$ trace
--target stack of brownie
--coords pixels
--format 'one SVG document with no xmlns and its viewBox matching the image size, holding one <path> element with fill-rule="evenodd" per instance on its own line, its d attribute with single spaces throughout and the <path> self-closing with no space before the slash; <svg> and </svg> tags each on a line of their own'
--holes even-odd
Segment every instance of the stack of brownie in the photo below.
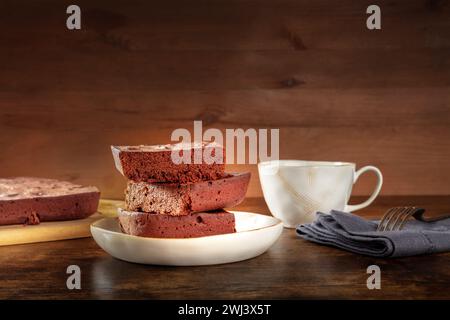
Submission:
<svg viewBox="0 0 450 320">
<path fill-rule="evenodd" d="M 111 146 L 116 167 L 128 180 L 127 187 L 125 191 L 125 210 L 119 210 L 119 220 L 122 231 L 128 234 L 145 237 L 168 238 L 188 238 L 230 233 L 235 232 L 235 219 L 233 214 L 222 209 L 230 208 L 240 203 L 244 199 L 251 173 L 225 173 L 224 148 L 217 144 L 203 143 L 145 146 Z M 189 163 L 175 163 L 172 159 L 172 152 L 177 152 L 181 155 L 188 155 Z M 208 154 L 216 161 L 196 161 L 195 157 L 199 155 Z"/>
</svg>

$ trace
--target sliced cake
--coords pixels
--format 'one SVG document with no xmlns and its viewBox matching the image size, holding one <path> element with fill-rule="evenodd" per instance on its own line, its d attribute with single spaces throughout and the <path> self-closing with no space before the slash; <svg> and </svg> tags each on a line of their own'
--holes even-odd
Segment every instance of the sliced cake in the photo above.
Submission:
<svg viewBox="0 0 450 320">
<path fill-rule="evenodd" d="M 96 187 L 90 186 L 83 186 L 67 182 L 50 179 L 27 177 L 12 178 L 0 179 L 0 225 L 25 224 L 38 224 L 45 221 L 70 220 L 86 218 L 96 212 L 98 207 L 100 192 Z"/>
<path fill-rule="evenodd" d="M 223 147 L 219 144 L 202 142 L 203 143 L 185 143 L 161 145 L 119 146 L 111 146 L 116 167 L 127 179 L 135 181 L 158 182 L 193 183 L 194 182 L 219 179 L 224 176 L 225 158 Z M 173 154 L 177 155 L 176 160 L 184 158 L 183 162 L 178 163 L 174 162 Z"/>
<path fill-rule="evenodd" d="M 197 213 L 181 216 L 176 216 L 143 212 L 135 212 L 119 210 L 118 217 L 122 231 L 127 234 L 144 237 L 163 238 L 188 238 L 199 237 L 231 233 L 235 233 L 235 219 L 234 214 L 221 210 L 216 212 L 202 213 Z"/>
<path fill-rule="evenodd" d="M 230 208 L 242 202 L 245 196 L 250 178 L 250 172 L 245 173 L 235 173 L 229 174 L 225 177 L 220 179 L 187 184 L 165 183 L 153 183 L 129 181 L 125 193 L 125 197 L 126 209 L 130 211 L 137 211 L 150 212 L 177 216 L 180 215 L 185 215 L 195 212 L 209 211 L 224 208 Z"/>
</svg>

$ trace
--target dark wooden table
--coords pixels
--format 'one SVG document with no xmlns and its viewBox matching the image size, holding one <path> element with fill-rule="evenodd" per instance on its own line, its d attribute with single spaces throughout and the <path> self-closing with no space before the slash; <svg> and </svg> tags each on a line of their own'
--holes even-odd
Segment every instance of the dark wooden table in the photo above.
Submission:
<svg viewBox="0 0 450 320">
<path fill-rule="evenodd" d="M 398 259 L 377 259 L 356 255 L 332 248 L 314 244 L 297 238 L 293 230 L 285 228 L 281 237 L 269 251 L 259 257 L 246 261 L 231 264 L 200 267 L 167 267 L 140 265 L 117 260 L 100 249 L 92 239 L 85 239 L 0 247 L 0 298 L 32 299 L 63 299 L 67 298 L 84 299 L 233 299 L 275 299 L 294 298 L 305 299 L 328 298 L 351 299 L 387 299 L 450 298 L 450 253 Z M 360 212 L 364 217 L 379 217 L 389 206 L 404 205 L 423 205 L 429 212 L 435 214 L 450 211 L 450 196 L 429 196 L 424 197 L 382 197 L 372 206 Z M 80 265 L 82 272 L 82 289 L 70 291 L 66 287 L 66 267 L 72 264 Z M 373 263 L 381 267 L 381 290 L 368 290 L 366 286 L 367 275 L 366 268 Z M 261 198 L 249 198 L 238 209 L 269 213 Z"/>
</svg>

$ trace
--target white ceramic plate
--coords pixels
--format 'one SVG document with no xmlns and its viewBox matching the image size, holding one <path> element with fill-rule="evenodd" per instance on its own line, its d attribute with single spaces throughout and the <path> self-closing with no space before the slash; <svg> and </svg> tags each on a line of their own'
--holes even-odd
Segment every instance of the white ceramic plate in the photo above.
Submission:
<svg viewBox="0 0 450 320">
<path fill-rule="evenodd" d="M 255 257 L 263 253 L 271 247 L 279 237 L 283 228 L 281 221 L 270 216 L 246 212 L 230 211 L 235 214 L 236 226 L 236 233 L 203 237 L 183 239 L 172 239 L 148 238 L 128 235 L 121 232 L 116 218 L 107 218 L 94 222 L 91 226 L 91 232 L 95 240 L 100 247 L 114 257 L 126 261 L 145 264 L 179 266 L 192 266 L 228 263 L 240 261 Z"/>
</svg>

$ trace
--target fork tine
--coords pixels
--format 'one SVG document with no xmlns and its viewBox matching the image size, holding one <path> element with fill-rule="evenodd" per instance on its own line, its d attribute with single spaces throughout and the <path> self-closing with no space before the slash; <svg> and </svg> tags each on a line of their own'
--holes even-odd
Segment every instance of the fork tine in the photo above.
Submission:
<svg viewBox="0 0 450 320">
<path fill-rule="evenodd" d="M 413 216 L 417 211 L 423 210 L 424 209 L 413 207 L 412 206 L 412 210 L 408 216 L 404 219 L 403 220 L 400 224 L 398 228 L 398 230 L 401 230 L 405 223 L 406 223 L 407 219 L 409 216 Z"/>
<path fill-rule="evenodd" d="M 379 223 L 378 228 L 377 226 L 377 231 L 385 231 L 385 229 L 392 218 L 392 216 L 396 214 L 396 212 L 401 208 L 397 207 L 392 207 L 394 208 L 390 208 L 383 216 Z"/>
<path fill-rule="evenodd" d="M 387 220 L 385 225 L 382 231 L 390 231 L 392 227 L 394 219 L 395 219 L 404 212 L 404 207 L 396 207 L 396 209 L 390 216 Z"/>
<path fill-rule="evenodd" d="M 396 221 L 392 224 L 390 230 L 387 231 L 393 231 L 400 230 L 401 228 L 408 218 L 410 216 L 414 213 L 415 209 L 415 207 L 404 207 L 402 211 L 398 214 Z"/>
<path fill-rule="evenodd" d="M 393 210 L 395 210 L 395 208 L 391 208 L 387 210 L 380 220 L 378 224 L 377 231 L 382 231 L 384 225 L 386 221 L 386 218 L 390 215 Z"/>
<path fill-rule="evenodd" d="M 386 222 L 391 215 L 397 208 L 395 207 L 388 209 L 382 217 L 378 225 L 377 230 L 378 231 L 383 231 L 385 226 Z"/>
<path fill-rule="evenodd" d="M 398 207 L 395 213 L 396 214 L 393 214 L 391 218 L 383 230 L 384 231 L 392 231 L 393 226 L 397 223 L 400 217 L 402 217 L 402 216 L 405 211 L 405 207 Z"/>
</svg>

